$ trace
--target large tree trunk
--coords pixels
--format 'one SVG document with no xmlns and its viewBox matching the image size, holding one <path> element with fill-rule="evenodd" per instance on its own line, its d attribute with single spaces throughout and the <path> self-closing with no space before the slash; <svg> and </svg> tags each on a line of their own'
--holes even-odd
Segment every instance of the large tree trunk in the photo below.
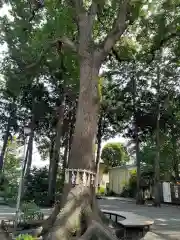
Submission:
<svg viewBox="0 0 180 240">
<path fill-rule="evenodd" d="M 93 62 L 94 55 L 89 57 L 81 60 L 80 67 L 80 87 L 79 102 L 77 111 L 76 122 L 73 141 L 70 154 L 68 167 L 72 169 L 84 169 L 88 170 L 95 171 L 95 161 L 93 151 L 94 146 L 97 127 L 98 108 L 97 89 L 98 84 L 97 77 L 98 79 L 99 66 L 95 66 Z M 60 240 L 64 240 L 69 238 L 68 234 L 72 227 L 74 228 L 74 220 L 80 218 L 80 214 L 83 207 L 84 202 L 89 203 L 90 208 L 93 204 L 92 199 L 94 198 L 89 198 L 95 190 L 87 186 L 79 189 L 79 196 L 76 202 L 76 197 L 71 204 L 70 201 L 70 207 L 72 203 L 74 209 L 69 209 L 66 214 L 69 219 L 64 218 L 62 223 L 62 214 L 57 215 L 57 217 L 55 221 L 47 239 Z M 61 201 L 62 207 L 69 200 L 68 195 L 72 188 L 72 184 L 70 183 L 65 183 L 63 193 L 63 198 Z M 73 221 L 73 219 L 77 213 L 76 217 Z"/>
</svg>

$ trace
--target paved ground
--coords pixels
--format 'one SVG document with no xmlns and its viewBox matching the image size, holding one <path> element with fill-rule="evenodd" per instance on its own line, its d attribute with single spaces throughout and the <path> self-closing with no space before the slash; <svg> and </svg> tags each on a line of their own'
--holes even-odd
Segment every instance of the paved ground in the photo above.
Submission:
<svg viewBox="0 0 180 240">
<path fill-rule="evenodd" d="M 106 209 L 118 210 L 131 212 L 144 216 L 154 219 L 155 221 L 154 225 L 152 227 L 152 232 L 157 234 L 168 240 L 172 239 L 175 240 L 180 240 L 180 206 L 168 206 L 164 205 L 160 208 L 156 208 L 151 206 L 137 206 L 134 201 L 127 201 L 124 199 L 114 199 L 108 198 L 110 199 L 102 200 L 104 199 L 100 200 L 99 201 L 100 206 Z"/>
<path fill-rule="evenodd" d="M 168 206 L 164 205 L 160 208 L 156 208 L 151 206 L 150 207 L 146 206 L 137 206 L 134 201 L 129 199 L 128 202 L 126 199 L 109 198 L 107 199 L 98 200 L 100 205 L 103 209 L 115 210 L 131 212 L 144 216 L 151 218 L 155 220 L 155 224 L 152 227 L 152 232 L 157 234 L 163 238 L 161 239 L 170 240 L 180 240 L 180 206 Z M 0 220 L 6 218 L 11 220 L 15 213 L 15 208 L 11 208 L 7 206 L 4 206 L 0 205 Z M 42 210 L 47 217 L 51 211 L 51 209 L 42 209 Z M 161 238 L 152 237 L 151 235 L 150 240 L 156 239 L 160 239 Z"/>
</svg>

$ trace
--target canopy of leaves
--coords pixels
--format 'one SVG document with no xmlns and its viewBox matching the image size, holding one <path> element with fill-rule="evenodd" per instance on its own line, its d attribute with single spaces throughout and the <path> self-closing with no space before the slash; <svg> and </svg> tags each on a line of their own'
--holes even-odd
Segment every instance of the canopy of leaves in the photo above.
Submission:
<svg viewBox="0 0 180 240">
<path fill-rule="evenodd" d="M 104 162 L 106 166 L 110 167 L 114 167 L 122 165 L 129 161 L 129 157 L 125 148 L 121 143 L 108 143 L 102 148 L 101 158 Z"/>
</svg>

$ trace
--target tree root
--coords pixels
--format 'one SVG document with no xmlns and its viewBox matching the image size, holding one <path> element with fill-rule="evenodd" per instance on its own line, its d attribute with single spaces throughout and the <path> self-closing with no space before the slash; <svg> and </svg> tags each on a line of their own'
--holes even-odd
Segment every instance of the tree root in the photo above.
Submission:
<svg viewBox="0 0 180 240">
<path fill-rule="evenodd" d="M 79 185 L 71 189 L 68 194 L 66 198 L 66 203 L 62 209 L 57 212 L 57 210 L 61 206 L 56 206 L 53 212 L 54 216 L 50 216 L 51 224 L 47 225 L 48 221 L 46 223 L 46 231 L 42 231 L 42 227 L 39 229 L 44 240 L 65 240 L 74 239 L 74 235 L 76 240 L 82 240 L 96 238 L 94 239 L 117 240 L 116 236 L 112 229 L 108 225 L 104 225 L 103 223 L 105 219 L 103 214 L 100 211 L 94 195 L 93 190 L 88 187 L 84 187 L 83 185 Z M 52 219 L 55 219 L 53 223 Z"/>
<path fill-rule="evenodd" d="M 78 240 L 90 240 L 94 237 L 98 238 L 96 239 L 113 240 L 118 240 L 118 239 L 115 235 L 109 228 L 98 222 L 93 220 L 91 225 L 88 227 L 86 231 Z"/>
<path fill-rule="evenodd" d="M 68 195 L 66 204 L 65 205 L 63 209 L 59 212 L 53 225 L 51 229 L 49 229 L 50 231 L 45 237 L 45 239 L 50 239 L 57 240 L 61 239 L 61 240 L 65 239 L 69 239 L 70 235 L 72 235 L 72 233 L 80 232 L 81 220 L 86 208 L 88 205 L 89 199 L 91 199 L 90 195 L 91 193 L 89 188 L 82 185 L 78 185 L 78 186 L 72 189 L 71 190 Z"/>
</svg>

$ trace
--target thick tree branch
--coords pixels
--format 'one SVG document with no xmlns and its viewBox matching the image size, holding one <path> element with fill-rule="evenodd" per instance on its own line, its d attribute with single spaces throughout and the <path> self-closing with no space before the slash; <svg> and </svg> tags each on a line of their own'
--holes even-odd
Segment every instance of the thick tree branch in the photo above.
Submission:
<svg viewBox="0 0 180 240">
<path fill-rule="evenodd" d="M 42 50 L 37 61 L 33 63 L 26 66 L 25 68 L 26 70 L 29 69 L 36 67 L 39 63 L 40 64 L 45 57 L 47 53 L 51 48 L 51 47 L 55 46 L 59 43 L 61 43 L 61 47 L 64 48 L 70 48 L 72 51 L 77 52 L 77 48 L 74 42 L 72 41 L 68 38 L 64 36 L 64 37 L 59 38 L 54 40 L 51 42 L 50 43 L 47 47 L 47 48 Z"/>
<path fill-rule="evenodd" d="M 119 39 L 126 29 L 128 25 L 127 20 L 127 14 L 128 10 L 129 0 L 122 0 L 119 6 L 119 7 L 118 15 L 114 22 L 111 30 L 108 34 L 103 43 L 103 54 L 107 55 L 110 51 L 118 39 Z"/>
<path fill-rule="evenodd" d="M 92 1 L 92 3 L 89 9 L 89 14 L 92 15 L 96 15 L 97 14 L 98 6 L 97 8 L 97 3 L 93 0 Z"/>
</svg>

